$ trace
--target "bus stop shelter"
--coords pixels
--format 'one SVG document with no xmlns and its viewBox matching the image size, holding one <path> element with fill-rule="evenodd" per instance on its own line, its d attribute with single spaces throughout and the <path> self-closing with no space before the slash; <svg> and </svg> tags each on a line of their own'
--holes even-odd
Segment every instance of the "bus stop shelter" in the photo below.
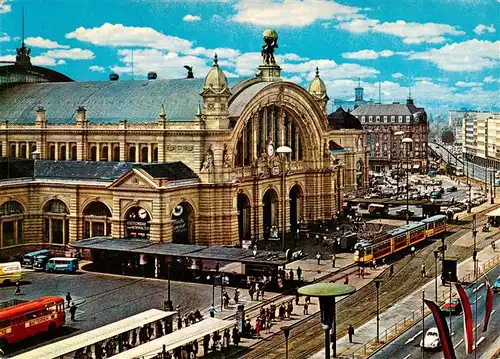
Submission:
<svg viewBox="0 0 500 359">
<path fill-rule="evenodd" d="M 153 358 L 162 353 L 163 351 L 168 352 L 185 345 L 201 339 L 208 334 L 210 335 L 217 331 L 222 331 L 235 325 L 234 321 L 223 320 L 215 318 L 206 318 L 206 319 L 157 339 L 151 341 L 110 357 L 114 359 L 126 359 L 145 358 L 143 359 Z"/>
</svg>

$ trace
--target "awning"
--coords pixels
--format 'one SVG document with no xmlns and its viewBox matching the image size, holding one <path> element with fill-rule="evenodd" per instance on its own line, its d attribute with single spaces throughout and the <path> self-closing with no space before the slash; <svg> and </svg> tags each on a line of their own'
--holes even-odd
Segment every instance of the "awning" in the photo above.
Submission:
<svg viewBox="0 0 500 359">
<path fill-rule="evenodd" d="M 498 208 L 486 214 L 489 217 L 493 217 L 500 216 L 500 208 Z"/>
</svg>

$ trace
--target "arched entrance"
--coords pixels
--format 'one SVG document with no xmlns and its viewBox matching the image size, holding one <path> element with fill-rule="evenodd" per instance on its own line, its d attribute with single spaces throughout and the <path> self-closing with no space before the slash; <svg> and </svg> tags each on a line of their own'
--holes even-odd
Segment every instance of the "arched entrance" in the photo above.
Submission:
<svg viewBox="0 0 500 359">
<path fill-rule="evenodd" d="M 291 189 L 289 194 L 290 202 L 290 225 L 292 233 L 296 233 L 297 227 L 302 217 L 302 209 L 303 193 L 302 188 L 298 185 L 294 185 Z"/>
<path fill-rule="evenodd" d="M 103 203 L 99 201 L 93 201 L 86 206 L 83 212 L 84 222 L 84 238 L 88 238 L 96 236 L 107 236 L 111 235 L 111 219 L 112 215 L 108 207 Z"/>
<path fill-rule="evenodd" d="M 171 215 L 173 229 L 172 230 L 172 243 L 191 244 L 195 242 L 194 233 L 195 235 L 194 228 L 195 223 L 194 220 L 194 210 L 191 205 L 187 202 L 182 202 L 175 206 Z"/>
<path fill-rule="evenodd" d="M 7 201 L 0 206 L 0 248 L 6 247 L 18 244 L 22 242 L 24 209 L 20 203 L 16 201 Z"/>
<path fill-rule="evenodd" d="M 150 235 L 150 223 L 151 219 L 150 215 L 147 210 L 139 206 L 134 206 L 129 209 L 126 213 L 125 218 L 125 234 L 127 238 L 149 239 Z"/>
<path fill-rule="evenodd" d="M 279 210 L 279 206 L 278 195 L 274 189 L 268 189 L 264 195 L 263 200 L 263 224 L 264 238 L 267 239 L 270 237 L 271 228 L 277 230 L 278 226 Z"/>
<path fill-rule="evenodd" d="M 363 169 L 364 171 L 363 162 L 360 160 L 359 160 L 356 165 L 356 183 L 358 188 L 364 187 L 363 186 L 363 182 L 364 174 Z"/>
<path fill-rule="evenodd" d="M 68 243 L 69 235 L 69 221 L 67 217 L 69 213 L 69 210 L 65 203 L 58 199 L 54 199 L 47 202 L 44 207 L 43 210 L 45 221 L 44 235 L 46 242 L 57 244 L 64 244 Z"/>
<path fill-rule="evenodd" d="M 251 211 L 250 202 L 247 196 L 243 193 L 238 193 L 237 199 L 238 221 L 238 227 L 239 239 L 240 243 L 243 241 L 247 241 L 251 240 Z"/>
</svg>

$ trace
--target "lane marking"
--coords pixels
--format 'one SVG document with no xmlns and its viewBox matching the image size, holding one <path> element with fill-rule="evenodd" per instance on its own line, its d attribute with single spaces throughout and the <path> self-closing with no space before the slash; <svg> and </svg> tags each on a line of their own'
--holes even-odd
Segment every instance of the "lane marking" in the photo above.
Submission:
<svg viewBox="0 0 500 359">
<path fill-rule="evenodd" d="M 411 355 L 412 354 L 408 354 L 407 356 L 402 359 L 408 359 Z"/>
<path fill-rule="evenodd" d="M 454 347 L 455 350 L 463 341 L 464 343 L 464 339 L 461 339 Z"/>
<path fill-rule="evenodd" d="M 408 339 L 405 343 L 405 345 L 406 345 L 412 342 L 413 341 L 424 332 L 422 330 L 420 331 L 414 336 L 413 337 Z"/>
<path fill-rule="evenodd" d="M 477 300 L 476 300 L 470 303 L 473 304 L 474 304 L 479 301 L 482 297 L 482 295 L 478 297 Z"/>
<path fill-rule="evenodd" d="M 485 337 L 483 336 L 477 341 L 476 345 L 473 346 L 473 350 L 477 349 L 476 348 L 476 346 L 478 346 L 483 340 L 484 342 Z"/>
<path fill-rule="evenodd" d="M 484 286 L 484 283 L 481 283 L 480 285 L 476 287 L 473 291 L 474 293 L 479 290 Z"/>
<path fill-rule="evenodd" d="M 479 328 L 481 324 L 479 324 L 481 323 L 477 324 L 475 328 L 473 329 L 475 329 Z"/>
<path fill-rule="evenodd" d="M 492 310 L 491 314 L 495 313 L 496 312 L 496 308 L 495 310 Z"/>
</svg>

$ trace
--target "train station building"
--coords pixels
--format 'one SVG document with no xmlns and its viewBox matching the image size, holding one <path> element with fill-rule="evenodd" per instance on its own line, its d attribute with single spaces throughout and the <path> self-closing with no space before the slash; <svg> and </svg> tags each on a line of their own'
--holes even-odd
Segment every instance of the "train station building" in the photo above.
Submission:
<svg viewBox="0 0 500 359">
<path fill-rule="evenodd" d="M 355 117 L 344 111 L 327 116 L 328 93 L 318 71 L 307 89 L 282 79 L 280 65 L 265 58 L 253 78 L 227 78 L 216 55 L 210 70 L 204 78 L 160 79 L 152 72 L 143 80 L 123 81 L 114 73 L 107 82 L 76 82 L 55 71 L 31 65 L 28 51 L 23 43 L 15 63 L 0 67 L 0 243 L 2 250 L 30 243 L 64 245 L 95 236 L 147 239 L 151 241 L 206 245 L 234 245 L 242 242 L 267 238 L 273 230 L 292 232 L 302 223 L 320 219 L 329 219 L 341 211 L 344 193 L 365 190 L 368 186 L 368 161 L 367 134 Z M 280 153 L 285 145 L 290 153 Z"/>
</svg>

